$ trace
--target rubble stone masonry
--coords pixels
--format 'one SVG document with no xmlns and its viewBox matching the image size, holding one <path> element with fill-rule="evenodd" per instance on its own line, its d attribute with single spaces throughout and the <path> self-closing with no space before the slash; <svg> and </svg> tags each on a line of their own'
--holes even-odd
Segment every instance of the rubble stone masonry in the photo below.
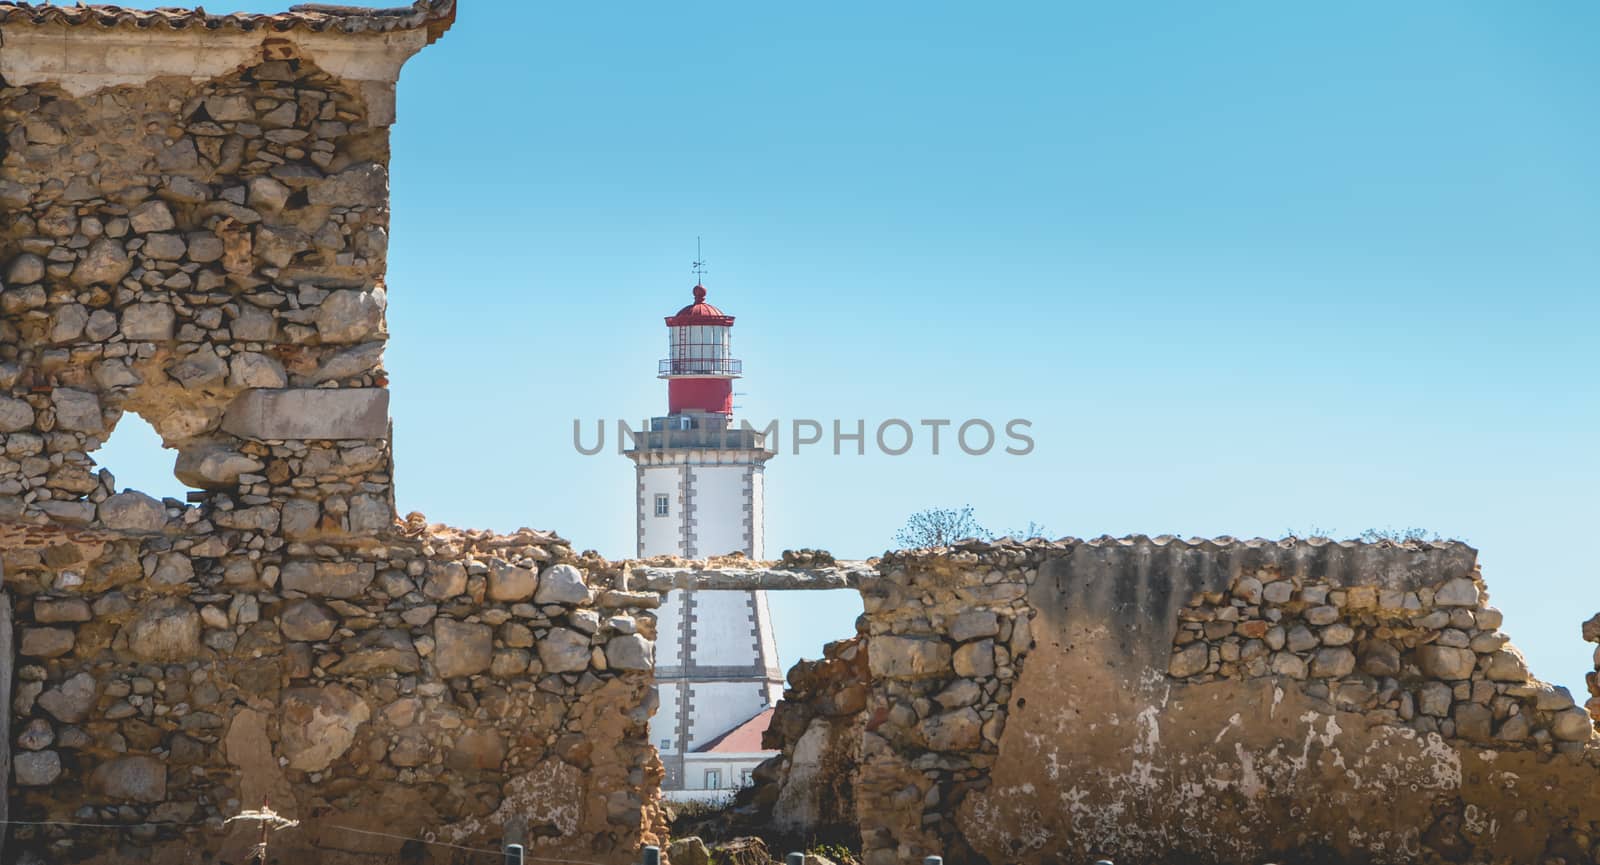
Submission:
<svg viewBox="0 0 1600 865">
<path fill-rule="evenodd" d="M 318 5 L 275 16 L 0 4 L 0 658 L 10 763 L 8 862 L 245 862 L 258 827 L 232 818 L 267 804 L 300 824 L 272 837 L 278 861 L 330 865 L 445 861 L 520 839 L 535 857 L 622 863 L 665 836 L 661 763 L 650 742 L 656 608 L 668 590 L 858 588 L 866 602 L 861 634 L 796 672 L 769 742 L 783 749 L 750 799 L 784 832 L 858 829 L 868 865 L 945 855 L 951 863 L 1142 862 L 1576 862 L 1600 860 L 1600 757 L 1589 716 L 1565 691 L 1536 681 L 1505 635 L 1466 545 L 1150 539 L 976 544 L 843 564 L 815 551 L 773 565 L 743 561 L 606 563 L 548 532 L 472 533 L 395 517 L 385 368 L 389 129 L 400 65 L 450 26 L 454 0 L 420 0 L 409 8 L 373 12 Z M 149 420 L 171 450 L 189 502 L 122 490 L 92 456 L 129 411 Z"/>
<path fill-rule="evenodd" d="M 283 862 L 393 862 L 413 836 L 487 849 L 522 835 L 534 852 L 622 862 L 643 842 L 660 840 L 659 761 L 644 736 L 650 712 L 654 594 L 611 591 L 604 575 L 552 533 L 472 534 L 395 519 L 384 368 L 389 129 L 399 64 L 449 26 L 454 2 L 433 0 L 373 14 L 325 6 L 272 17 L 0 4 L 0 119 L 5 129 L 0 195 L 0 565 L 17 628 L 12 705 L 11 819 L 104 824 L 123 829 L 17 826 L 7 855 L 41 861 L 244 862 L 258 827 L 226 819 L 266 804 L 302 824 L 273 838 Z M 91 456 L 129 411 L 144 417 L 174 451 L 176 475 L 198 491 L 189 503 L 122 490 Z"/>
<path fill-rule="evenodd" d="M 1306 862 L 1574 862 L 1600 859 L 1600 796 L 1595 793 L 1599 752 L 1589 716 L 1565 690 L 1536 681 L 1500 629 L 1471 549 L 1463 544 L 1134 539 L 968 545 L 947 551 L 894 554 L 880 562 L 878 579 L 863 579 L 872 680 L 855 795 L 868 865 L 885 865 L 936 852 L 958 861 L 1043 863 L 1104 858 L 1145 863 Z"/>
</svg>

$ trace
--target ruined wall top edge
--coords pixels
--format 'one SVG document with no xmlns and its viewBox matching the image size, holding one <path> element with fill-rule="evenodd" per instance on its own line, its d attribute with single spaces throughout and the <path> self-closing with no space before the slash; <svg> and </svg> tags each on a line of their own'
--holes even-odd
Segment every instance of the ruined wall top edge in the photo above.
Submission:
<svg viewBox="0 0 1600 865">
<path fill-rule="evenodd" d="M 257 13 L 207 14 L 204 10 L 169 7 L 147 10 L 107 4 L 67 6 L 21 2 L 0 2 L 0 25 L 32 25 L 82 28 L 85 33 L 130 29 L 153 31 L 194 29 L 268 33 L 293 31 L 347 33 L 383 33 L 421 29 L 429 31 L 429 42 L 437 39 L 454 22 L 457 0 L 418 0 L 409 6 L 379 9 L 301 3 L 282 13 Z"/>
<path fill-rule="evenodd" d="M 410 7 L 371 10 L 315 5 L 296 6 L 286 13 L 211 15 L 199 10 L 169 8 L 147 11 L 104 5 L 62 7 L 0 1 L 0 75 L 9 86 L 56 85 L 75 98 L 117 87 L 140 87 L 157 78 L 215 79 L 262 60 L 308 59 L 336 77 L 362 85 L 375 127 L 393 124 L 393 86 L 405 61 L 448 31 L 456 16 L 455 0 L 419 0 Z"/>
<path fill-rule="evenodd" d="M 1092 575 L 1201 586 L 1263 571 L 1275 571 L 1285 576 L 1340 585 L 1373 585 L 1407 589 L 1475 575 L 1477 550 L 1459 541 L 1371 542 L 1289 538 L 1279 540 L 1222 538 L 1209 539 L 1135 535 L 1122 538 L 966 541 L 947 547 L 886 552 L 882 558 L 865 561 L 780 560 L 769 564 L 732 557 L 695 561 L 662 558 L 619 563 L 632 574 L 627 584 L 634 588 L 662 591 L 673 589 L 819 589 L 854 588 L 878 575 L 893 577 L 898 573 L 984 566 L 1000 568 L 1050 566 L 1052 572 L 1081 577 Z"/>
</svg>

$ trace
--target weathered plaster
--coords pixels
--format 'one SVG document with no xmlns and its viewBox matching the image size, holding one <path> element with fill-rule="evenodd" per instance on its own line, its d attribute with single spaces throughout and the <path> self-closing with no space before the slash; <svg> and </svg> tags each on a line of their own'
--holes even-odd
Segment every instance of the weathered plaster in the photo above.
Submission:
<svg viewBox="0 0 1600 865">
<path fill-rule="evenodd" d="M 0 74 L 12 87 L 54 83 L 76 98 L 112 87 L 141 86 L 161 77 L 180 77 L 196 83 L 223 76 L 262 59 L 268 59 L 288 45 L 326 71 L 359 87 L 375 125 L 388 125 L 394 122 L 395 83 L 405 62 L 427 44 L 427 31 L 417 30 L 355 35 L 301 31 L 289 37 L 248 32 L 153 28 L 145 30 L 109 29 L 87 38 L 78 28 L 22 26 L 0 27 Z"/>
</svg>

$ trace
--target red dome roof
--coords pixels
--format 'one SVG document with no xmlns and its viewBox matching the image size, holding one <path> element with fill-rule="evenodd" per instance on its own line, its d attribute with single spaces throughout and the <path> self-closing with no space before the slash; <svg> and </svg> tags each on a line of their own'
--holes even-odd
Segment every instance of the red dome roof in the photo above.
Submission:
<svg viewBox="0 0 1600 865">
<path fill-rule="evenodd" d="M 667 326 L 711 325 L 730 326 L 734 324 L 734 317 L 724 314 L 721 310 L 705 301 L 707 290 L 701 285 L 696 285 L 693 290 L 695 302 L 683 308 L 676 314 L 665 319 Z"/>
</svg>

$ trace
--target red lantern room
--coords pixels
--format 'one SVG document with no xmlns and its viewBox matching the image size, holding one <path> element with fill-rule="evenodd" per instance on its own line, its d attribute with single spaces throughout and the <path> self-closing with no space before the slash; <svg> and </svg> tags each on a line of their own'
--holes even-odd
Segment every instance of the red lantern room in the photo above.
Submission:
<svg viewBox="0 0 1600 865">
<path fill-rule="evenodd" d="M 742 362 L 731 357 L 731 328 L 735 319 L 705 301 L 707 291 L 701 284 L 693 288 L 694 302 L 664 320 L 669 328 L 669 357 L 659 362 L 659 377 L 669 381 L 669 415 L 678 415 L 688 412 L 703 412 L 732 416 L 732 381 L 742 375 Z"/>
</svg>

